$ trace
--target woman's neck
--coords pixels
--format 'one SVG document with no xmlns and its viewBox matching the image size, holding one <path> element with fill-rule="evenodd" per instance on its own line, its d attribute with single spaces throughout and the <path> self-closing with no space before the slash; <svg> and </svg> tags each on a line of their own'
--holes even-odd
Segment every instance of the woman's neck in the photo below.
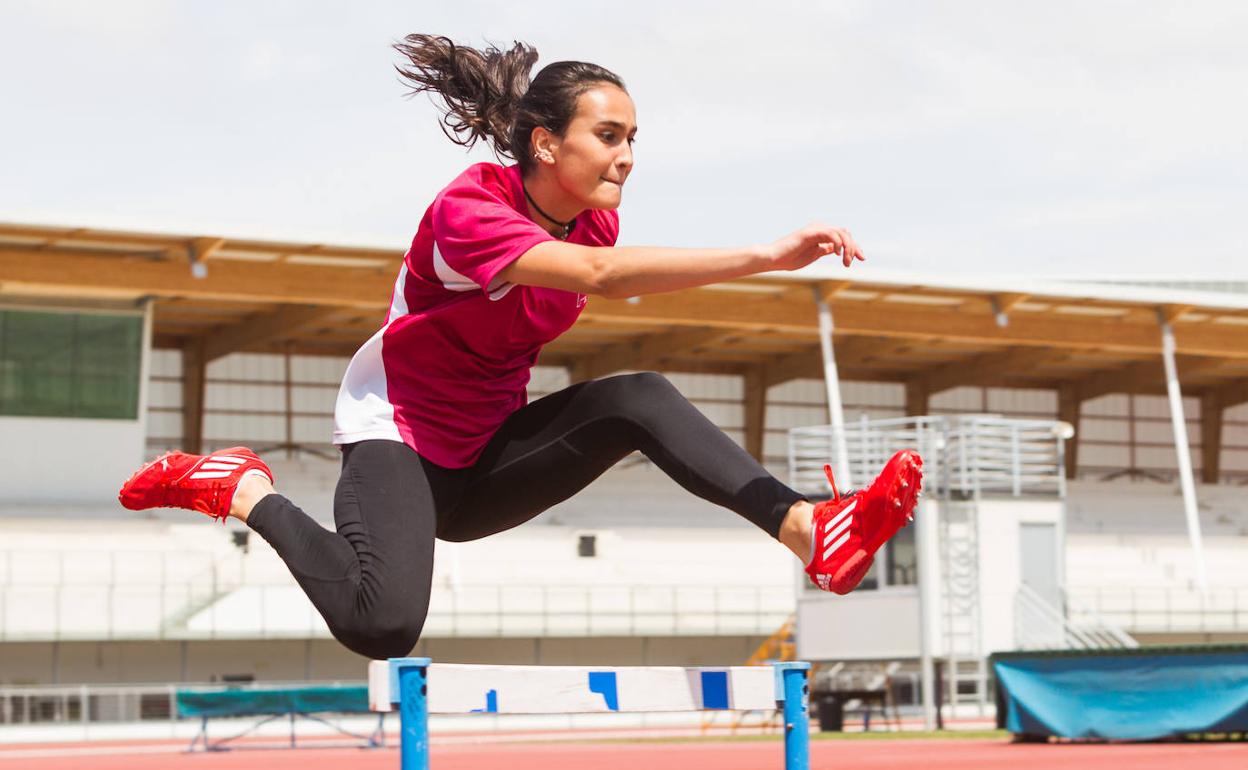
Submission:
<svg viewBox="0 0 1248 770">
<path fill-rule="evenodd" d="M 550 176 L 539 172 L 522 177 L 524 188 L 532 202 L 526 201 L 530 217 L 547 231 L 559 238 L 564 232 L 564 225 L 576 218 L 584 209 L 574 201 L 570 201 Z"/>
</svg>

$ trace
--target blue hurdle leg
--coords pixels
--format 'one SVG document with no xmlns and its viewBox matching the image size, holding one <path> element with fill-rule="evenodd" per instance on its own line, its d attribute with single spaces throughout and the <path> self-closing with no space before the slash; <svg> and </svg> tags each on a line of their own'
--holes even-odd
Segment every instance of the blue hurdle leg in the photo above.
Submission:
<svg viewBox="0 0 1248 770">
<path fill-rule="evenodd" d="M 810 666 L 808 662 L 775 663 L 776 673 L 783 680 L 777 684 L 782 686 L 784 703 L 785 743 L 785 770 L 809 770 L 809 718 L 807 702 L 808 687 L 807 676 Z"/>
<path fill-rule="evenodd" d="M 430 658 L 391 658 L 389 662 L 391 699 L 398 698 L 400 717 L 400 748 L 401 770 L 429 770 L 428 704 L 427 699 L 427 675 Z"/>
</svg>

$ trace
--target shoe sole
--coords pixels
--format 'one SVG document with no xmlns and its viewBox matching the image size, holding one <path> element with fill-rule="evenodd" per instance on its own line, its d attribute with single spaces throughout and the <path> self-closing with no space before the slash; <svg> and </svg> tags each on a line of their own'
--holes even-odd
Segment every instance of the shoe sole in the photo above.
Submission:
<svg viewBox="0 0 1248 770">
<path fill-rule="evenodd" d="M 895 471 L 895 476 L 886 498 L 886 505 L 891 501 L 892 507 L 888 510 L 897 512 L 887 535 L 869 552 L 865 549 L 860 549 L 848 558 L 832 577 L 830 584 L 833 592 L 844 595 L 850 593 L 860 584 L 872 565 L 874 553 L 903 527 L 911 516 L 921 490 L 922 460 L 918 453 L 906 450 L 894 456 L 881 474 L 886 475 L 901 462 L 905 466 Z"/>
<path fill-rule="evenodd" d="M 829 584 L 833 592 L 842 595 L 850 593 L 858 586 L 873 564 L 873 555 L 869 554 L 864 550 L 860 549 L 850 557 L 833 576 Z"/>
</svg>

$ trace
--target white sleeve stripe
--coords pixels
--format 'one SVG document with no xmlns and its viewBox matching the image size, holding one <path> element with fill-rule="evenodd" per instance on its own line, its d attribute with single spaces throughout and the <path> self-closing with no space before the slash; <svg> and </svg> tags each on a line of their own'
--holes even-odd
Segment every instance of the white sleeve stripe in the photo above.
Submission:
<svg viewBox="0 0 1248 770">
<path fill-rule="evenodd" d="M 448 290 L 457 291 L 469 291 L 481 288 L 479 285 L 466 276 L 456 271 L 449 265 L 441 254 L 435 240 L 433 247 L 433 264 L 435 273 L 438 278 Z"/>
</svg>

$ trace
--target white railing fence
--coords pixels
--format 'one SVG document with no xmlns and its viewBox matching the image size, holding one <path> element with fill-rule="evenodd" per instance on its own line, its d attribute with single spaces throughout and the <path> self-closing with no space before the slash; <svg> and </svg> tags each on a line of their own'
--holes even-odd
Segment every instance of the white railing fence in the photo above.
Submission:
<svg viewBox="0 0 1248 770">
<path fill-rule="evenodd" d="M 1152 587 L 1092 587 L 1071 589 L 1068 595 L 1079 603 L 1079 609 L 1072 608 L 1072 617 L 1079 618 L 1081 609 L 1092 612 L 1109 622 L 1136 633 L 1248 633 L 1248 587 L 1212 587 L 1204 591 L 1188 588 Z"/>
<path fill-rule="evenodd" d="M 796 609 L 792 586 L 725 585 L 721 586 L 659 585 L 603 586 L 531 585 L 435 586 L 423 636 L 437 637 L 770 635 Z M 204 639 L 328 638 L 330 634 L 323 620 L 295 583 L 244 585 L 205 581 L 173 585 L 0 585 L 0 641 Z"/>
<path fill-rule="evenodd" d="M 856 486 L 871 481 L 891 455 L 901 449 L 916 449 L 924 459 L 924 484 L 927 491 L 958 496 L 989 494 L 1019 496 L 1030 494 L 1061 495 L 1065 493 L 1063 424 L 1057 421 L 1009 419 L 991 415 L 957 415 L 850 421 L 844 428 L 851 475 Z M 837 468 L 836 443 L 832 425 L 796 428 L 789 431 L 790 484 L 806 493 L 827 493 L 822 466 L 829 464 Z"/>
<path fill-rule="evenodd" d="M 1118 627 L 1102 618 L 1089 608 L 1080 608 L 1074 612 L 1069 599 L 1063 599 L 1064 606 L 1055 606 L 1026 584 L 1021 584 L 1015 598 L 1015 641 L 1019 649 L 1122 649 L 1139 647 L 1138 643 Z"/>
</svg>

